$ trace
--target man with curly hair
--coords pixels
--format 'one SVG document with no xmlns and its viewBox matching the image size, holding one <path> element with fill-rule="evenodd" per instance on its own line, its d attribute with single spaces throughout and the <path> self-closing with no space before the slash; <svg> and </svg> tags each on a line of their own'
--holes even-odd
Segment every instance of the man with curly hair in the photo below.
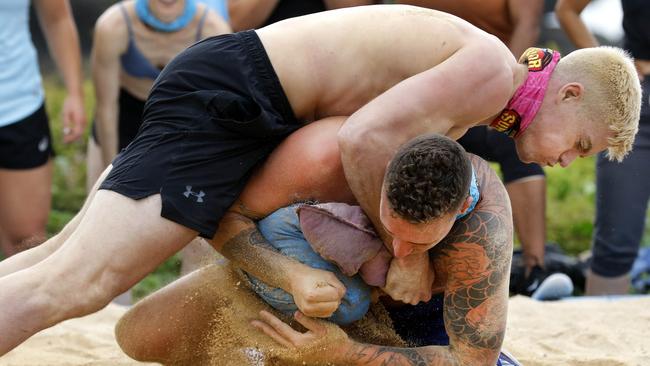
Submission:
<svg viewBox="0 0 650 366">
<path fill-rule="evenodd" d="M 466 153 L 458 143 L 444 136 L 428 134 L 414 139 L 401 146 L 389 164 L 383 183 L 379 214 L 383 227 L 394 236 L 393 246 L 395 257 L 424 252 L 437 274 L 431 286 L 433 299 L 418 305 L 403 304 L 381 297 L 398 335 L 414 348 L 393 348 L 364 343 L 365 339 L 339 338 L 331 344 L 332 352 L 321 352 L 313 346 L 329 336 L 316 330 L 321 327 L 301 314 L 296 318 L 311 331 L 304 334 L 292 330 L 266 311 L 255 325 L 286 347 L 297 347 L 303 364 L 372 365 L 391 360 L 390 365 L 412 365 L 418 360 L 446 364 L 480 365 L 516 364 L 500 351 L 505 327 L 508 296 L 508 276 L 512 251 L 512 221 L 507 194 L 501 182 L 485 161 Z M 243 226 L 220 243 L 228 256 L 243 259 L 234 263 L 248 273 L 245 280 L 262 299 L 277 310 L 290 316 L 298 309 L 346 326 L 362 318 L 370 306 L 372 289 L 384 287 L 392 256 L 379 239 L 368 219 L 358 206 L 344 176 L 335 137 L 342 119 L 332 119 L 317 122 L 299 131 L 284 141 L 250 181 L 233 210 L 253 218 L 262 218 L 254 231 Z M 116 329 L 118 341 L 125 352 L 135 359 L 173 364 L 211 363 L 212 346 L 197 347 L 219 337 L 219 329 L 228 325 L 214 323 L 215 305 L 230 301 L 229 291 L 241 292 L 235 285 L 209 286 L 219 269 L 209 268 L 191 274 L 142 301 L 122 319 Z M 321 286 L 322 290 L 303 297 L 297 292 L 303 280 L 326 270 Z M 250 315 L 248 302 L 231 304 L 237 312 L 223 321 L 241 323 Z M 251 330 L 240 329 L 241 348 L 253 346 Z M 297 200 L 328 202 L 321 204 L 294 204 Z M 341 294 L 333 300 L 322 294 L 329 292 Z M 308 149 L 318 142 L 319 149 Z"/>
</svg>

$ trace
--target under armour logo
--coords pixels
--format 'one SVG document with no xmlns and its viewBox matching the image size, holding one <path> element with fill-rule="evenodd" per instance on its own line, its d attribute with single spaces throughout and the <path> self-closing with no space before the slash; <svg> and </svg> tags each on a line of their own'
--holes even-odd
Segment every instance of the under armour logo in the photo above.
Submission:
<svg viewBox="0 0 650 366">
<path fill-rule="evenodd" d="M 197 200 L 196 202 L 200 203 L 204 202 L 203 198 L 205 195 L 206 194 L 202 191 L 201 190 L 197 193 L 193 191 L 192 190 L 192 186 L 186 186 L 186 190 L 183 194 L 184 196 L 188 198 L 191 196 L 193 196 L 197 198 Z"/>
<path fill-rule="evenodd" d="M 46 136 L 42 138 L 38 144 L 38 147 L 37 147 L 40 152 L 45 152 L 49 145 L 49 140 Z"/>
</svg>

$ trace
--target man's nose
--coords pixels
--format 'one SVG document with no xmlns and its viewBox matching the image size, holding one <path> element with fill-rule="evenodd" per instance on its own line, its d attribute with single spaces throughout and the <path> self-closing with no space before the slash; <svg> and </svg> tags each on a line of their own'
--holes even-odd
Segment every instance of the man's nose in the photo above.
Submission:
<svg viewBox="0 0 650 366">
<path fill-rule="evenodd" d="M 559 162 L 560 164 L 563 168 L 567 167 L 578 157 L 578 153 L 576 152 L 570 151 L 572 152 L 566 152 L 560 156 Z"/>
<path fill-rule="evenodd" d="M 394 255 L 396 258 L 400 258 L 405 257 L 412 253 L 413 251 L 413 246 L 408 244 L 407 242 L 400 240 L 393 240 L 393 249 Z"/>
</svg>

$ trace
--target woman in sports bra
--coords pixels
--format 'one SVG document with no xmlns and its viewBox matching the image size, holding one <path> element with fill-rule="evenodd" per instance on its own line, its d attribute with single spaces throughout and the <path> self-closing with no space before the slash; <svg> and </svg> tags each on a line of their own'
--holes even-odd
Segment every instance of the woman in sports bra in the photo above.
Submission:
<svg viewBox="0 0 650 366">
<path fill-rule="evenodd" d="M 230 32 L 230 28 L 220 15 L 196 0 L 126 0 L 113 5 L 101 15 L 96 24 L 91 58 L 92 66 L 92 74 L 96 96 L 95 121 L 88 147 L 88 161 L 87 186 L 91 187 L 104 169 L 121 149 L 127 146 L 137 133 L 141 123 L 141 117 L 145 102 L 154 81 L 164 66 L 178 53 L 192 44 L 207 37 Z"/>
</svg>

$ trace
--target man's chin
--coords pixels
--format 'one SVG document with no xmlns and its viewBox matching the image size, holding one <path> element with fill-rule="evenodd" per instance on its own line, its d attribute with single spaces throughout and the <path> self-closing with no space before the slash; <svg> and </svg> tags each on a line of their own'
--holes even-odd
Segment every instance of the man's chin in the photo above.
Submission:
<svg viewBox="0 0 650 366">
<path fill-rule="evenodd" d="M 523 151 L 520 150 L 519 146 L 516 146 L 516 150 L 518 157 L 521 162 L 527 163 L 531 163 L 536 162 L 532 158 L 527 152 Z"/>
</svg>

